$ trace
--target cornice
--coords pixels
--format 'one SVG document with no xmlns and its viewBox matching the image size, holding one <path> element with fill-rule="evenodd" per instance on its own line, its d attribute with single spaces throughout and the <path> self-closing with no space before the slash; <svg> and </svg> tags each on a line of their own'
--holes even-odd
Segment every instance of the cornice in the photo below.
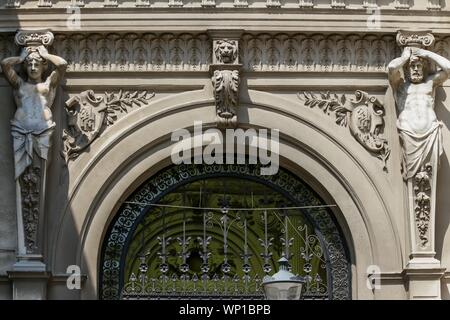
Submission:
<svg viewBox="0 0 450 320">
<path fill-rule="evenodd" d="M 381 10 L 381 25 L 379 29 L 367 29 L 367 23 L 369 16 L 366 10 L 356 9 L 339 10 L 335 9 L 320 9 L 306 10 L 294 7 L 273 9 L 267 8 L 81 8 L 82 19 L 80 32 L 137 32 L 141 31 L 154 32 L 162 30 L 169 32 L 198 32 L 213 28 L 240 28 L 246 31 L 293 32 L 384 33 L 395 34 L 398 29 L 431 29 L 434 34 L 450 34 L 450 11 L 401 10 Z M 65 8 L 20 8 L 18 9 L 0 9 L 0 29 L 4 32 L 14 32 L 19 28 L 48 28 L 54 32 L 72 32 L 78 30 L 70 30 L 66 25 L 66 20 L 70 15 Z"/>
</svg>

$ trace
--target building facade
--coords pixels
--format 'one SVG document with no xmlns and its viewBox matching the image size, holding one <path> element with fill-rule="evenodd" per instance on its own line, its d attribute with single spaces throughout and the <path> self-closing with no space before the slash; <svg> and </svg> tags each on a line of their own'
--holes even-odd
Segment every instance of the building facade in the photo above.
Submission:
<svg viewBox="0 0 450 320">
<path fill-rule="evenodd" d="M 450 202 L 447 192 L 450 182 L 449 81 L 450 61 L 450 4 L 437 0 L 200 0 L 196 1 L 110 0 L 3 0 L 0 4 L 0 58 L 3 62 L 0 87 L 3 115 L 0 120 L 0 299 L 147 299 L 192 296 L 199 298 L 262 298 L 261 279 L 276 271 L 278 258 L 287 257 L 293 272 L 305 277 L 303 299 L 450 299 Z M 433 126 L 420 133 L 413 131 L 419 126 Z M 263 171 L 276 163 L 276 171 Z M 175 153 L 183 156 L 174 162 Z"/>
</svg>

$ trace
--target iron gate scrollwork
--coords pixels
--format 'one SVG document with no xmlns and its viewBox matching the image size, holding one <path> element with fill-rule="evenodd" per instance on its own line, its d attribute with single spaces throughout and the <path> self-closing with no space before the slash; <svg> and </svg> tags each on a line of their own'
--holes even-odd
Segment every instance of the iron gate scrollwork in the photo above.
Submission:
<svg viewBox="0 0 450 320">
<path fill-rule="evenodd" d="M 256 165 L 181 165 L 164 170 L 153 177 L 130 196 L 123 204 L 111 225 L 103 246 L 100 282 L 100 298 L 105 299 L 263 299 L 261 284 L 264 275 L 275 272 L 276 260 L 283 255 L 290 260 L 292 272 L 306 277 L 303 299 L 351 299 L 351 281 L 350 264 L 344 239 L 329 208 L 323 206 L 324 202 L 301 179 L 282 169 L 274 176 L 259 176 L 260 168 Z"/>
</svg>

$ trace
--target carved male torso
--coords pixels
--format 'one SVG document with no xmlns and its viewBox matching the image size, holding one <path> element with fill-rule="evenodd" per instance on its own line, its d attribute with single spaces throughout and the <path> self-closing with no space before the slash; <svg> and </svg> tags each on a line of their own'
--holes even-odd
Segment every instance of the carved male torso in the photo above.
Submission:
<svg viewBox="0 0 450 320">
<path fill-rule="evenodd" d="M 426 133 L 431 128 L 433 123 L 437 121 L 437 118 L 434 109 L 434 102 L 435 92 L 433 82 L 431 79 L 424 82 L 417 84 L 406 82 L 399 86 L 396 96 L 397 107 L 399 112 L 398 121 L 398 127 L 405 129 L 418 134 Z"/>
<path fill-rule="evenodd" d="M 393 91 L 399 115 L 397 120 L 397 124 L 403 149 L 404 179 L 410 179 L 430 161 L 435 161 L 433 165 L 437 167 L 437 160 L 442 152 L 441 135 L 441 124 L 438 120 L 434 109 L 435 103 L 435 89 L 448 79 L 450 71 L 450 61 L 443 57 L 425 49 L 406 47 L 403 52 L 402 56 L 393 60 L 389 65 L 389 78 Z M 434 73 L 429 73 L 430 61 L 435 63 L 442 69 Z M 403 68 L 403 77 L 399 71 Z"/>
</svg>

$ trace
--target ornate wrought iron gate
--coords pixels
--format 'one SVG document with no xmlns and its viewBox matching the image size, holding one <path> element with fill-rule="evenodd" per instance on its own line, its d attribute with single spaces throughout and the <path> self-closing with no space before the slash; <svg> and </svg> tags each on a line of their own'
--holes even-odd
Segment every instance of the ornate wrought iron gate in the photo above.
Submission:
<svg viewBox="0 0 450 320">
<path fill-rule="evenodd" d="M 263 299 L 261 283 L 263 277 L 276 271 L 276 262 L 282 255 L 289 259 L 292 272 L 305 276 L 307 280 L 303 295 L 304 299 L 351 299 L 350 265 L 344 240 L 330 210 L 310 188 L 295 176 L 284 170 L 273 176 L 259 176 L 259 167 L 250 165 L 183 165 L 173 167 L 158 174 L 137 190 L 122 206 L 105 239 L 100 280 L 101 298 L 106 299 Z"/>
</svg>

